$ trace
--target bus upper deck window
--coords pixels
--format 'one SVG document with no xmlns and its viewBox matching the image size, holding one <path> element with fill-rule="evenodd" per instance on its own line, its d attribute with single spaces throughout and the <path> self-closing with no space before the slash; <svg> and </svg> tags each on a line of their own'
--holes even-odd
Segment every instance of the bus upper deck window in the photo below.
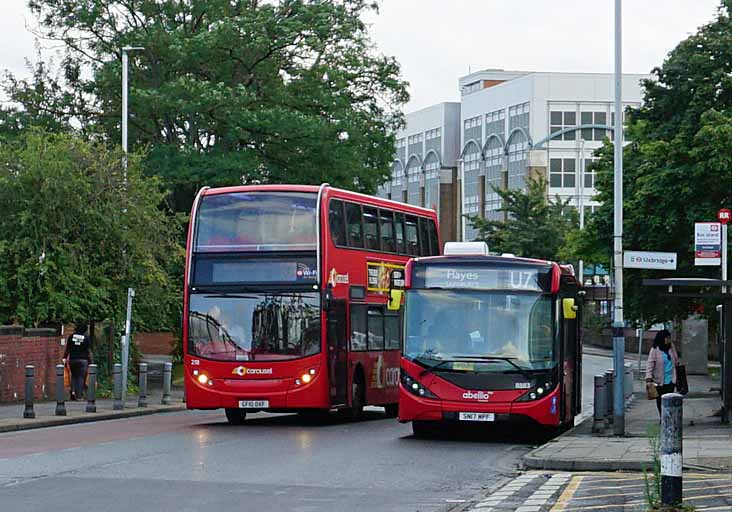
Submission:
<svg viewBox="0 0 732 512">
<path fill-rule="evenodd" d="M 365 248 L 369 250 L 379 251 L 380 249 L 379 231 L 377 209 L 372 207 L 363 207 L 363 215 L 365 242 Z"/>
<path fill-rule="evenodd" d="M 382 245 L 382 250 L 385 252 L 396 252 L 396 246 L 394 236 L 394 223 L 393 212 L 386 210 L 380 210 L 379 214 L 380 216 L 381 239 Z"/>
<path fill-rule="evenodd" d="M 409 216 L 407 216 L 405 224 L 406 234 L 407 254 L 411 256 L 420 256 L 420 251 L 418 229 L 417 218 Z"/>
<path fill-rule="evenodd" d="M 335 245 L 342 246 L 346 246 L 346 226 L 342 202 L 337 200 L 331 200 L 329 208 L 329 223 L 332 239 Z"/>
<path fill-rule="evenodd" d="M 406 254 L 405 235 L 405 227 L 404 214 L 400 213 L 396 213 L 395 218 L 396 252 L 400 254 Z"/>
<path fill-rule="evenodd" d="M 358 204 L 350 203 L 345 203 L 348 246 L 350 247 L 363 248 L 363 232 L 362 223 L 361 208 Z"/>
</svg>

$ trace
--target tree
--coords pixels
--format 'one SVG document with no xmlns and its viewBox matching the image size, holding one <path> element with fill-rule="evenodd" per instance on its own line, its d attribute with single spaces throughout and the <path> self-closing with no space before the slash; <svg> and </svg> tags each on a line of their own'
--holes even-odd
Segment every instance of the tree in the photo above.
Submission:
<svg viewBox="0 0 732 512">
<path fill-rule="evenodd" d="M 732 69 L 732 1 L 724 0 L 716 19 L 682 42 L 671 52 L 662 67 L 653 70 L 656 79 L 643 81 L 644 102 L 641 108 L 627 112 L 626 139 L 631 141 L 624 149 L 624 248 L 630 250 L 652 250 L 678 252 L 678 277 L 719 277 L 719 268 L 694 267 L 694 222 L 714 220 L 716 211 L 723 206 L 732 204 Z M 599 152 L 600 160 L 596 163 L 598 199 L 603 205 L 590 218 L 585 232 L 574 240 L 575 255 L 608 265 L 611 258 L 613 223 L 613 145 L 607 143 Z M 642 278 L 668 277 L 668 272 L 629 270 L 625 274 L 625 313 L 627 318 L 650 322 L 682 317 L 697 305 L 689 302 L 659 301 L 655 290 L 642 287 Z"/>
<path fill-rule="evenodd" d="M 147 173 L 161 176 L 172 190 L 175 209 L 188 212 L 194 192 L 202 185 L 291 182 L 318 184 L 322 182 L 370 193 L 388 176 L 394 148 L 394 133 L 404 120 L 399 109 L 408 97 L 395 60 L 376 53 L 361 16 L 377 6 L 369 0 L 280 0 L 272 3 L 255 0 L 189 0 L 177 1 L 141 0 L 30 0 L 31 10 L 38 16 L 41 36 L 63 42 L 69 50 L 64 64 L 73 92 L 62 105 L 30 93 L 28 84 L 11 81 L 9 94 L 27 110 L 47 112 L 56 118 L 77 116 L 86 131 L 100 130 L 110 140 L 119 140 L 121 52 L 123 46 L 142 46 L 146 49 L 130 58 L 130 146 L 149 148 L 143 163 Z M 85 80 L 79 70 L 89 66 L 92 76 Z"/>
<path fill-rule="evenodd" d="M 121 150 L 109 150 L 104 143 L 90 142 L 72 134 L 51 134 L 34 129 L 26 132 L 19 144 L 0 144 L 0 322 L 35 326 L 50 323 L 123 319 L 127 286 L 134 286 L 137 291 L 135 320 L 138 327 L 153 329 L 171 328 L 169 322 L 180 301 L 179 285 L 171 279 L 184 256 L 178 243 L 181 221 L 158 207 L 166 201 L 158 179 L 142 176 L 139 153 L 130 155 L 125 187 Z"/>
<path fill-rule="evenodd" d="M 532 179 L 527 182 L 527 191 L 493 188 L 500 197 L 502 206 L 498 211 L 507 213 L 507 221 L 495 221 L 484 219 L 478 216 L 467 216 L 473 227 L 479 231 L 478 240 L 486 241 L 491 251 L 555 261 L 561 259 L 561 250 L 568 236 L 576 228 L 578 223 L 576 210 L 568 205 L 569 201 L 563 201 L 558 196 L 552 200 L 548 200 L 546 194 L 546 181 L 542 179 Z"/>
</svg>

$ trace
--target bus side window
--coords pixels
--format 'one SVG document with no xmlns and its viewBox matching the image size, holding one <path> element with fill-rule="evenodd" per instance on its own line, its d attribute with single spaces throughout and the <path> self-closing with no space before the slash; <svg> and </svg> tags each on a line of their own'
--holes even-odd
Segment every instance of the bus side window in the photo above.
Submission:
<svg viewBox="0 0 732 512">
<path fill-rule="evenodd" d="M 368 350 L 384 350 L 384 317 L 381 308 L 368 308 L 368 323 L 367 327 L 368 333 Z"/>
<path fill-rule="evenodd" d="M 333 243 L 338 246 L 346 246 L 346 226 L 342 202 L 337 200 L 331 200 L 329 207 L 329 224 Z"/>
<path fill-rule="evenodd" d="M 393 212 L 386 210 L 379 210 L 381 234 L 382 251 L 387 252 L 396 252 L 396 246 L 394 238 L 394 223 Z"/>
<path fill-rule="evenodd" d="M 372 207 L 364 207 L 363 210 L 364 228 L 365 240 L 365 247 L 367 250 L 380 251 L 380 246 L 378 222 L 377 209 Z"/>
<path fill-rule="evenodd" d="M 397 349 L 397 350 L 401 348 L 401 338 L 400 319 L 399 315 L 389 314 L 384 316 L 385 345 L 385 349 L 390 350 Z"/>
<path fill-rule="evenodd" d="M 425 221 L 427 222 L 430 239 L 430 251 L 431 255 L 435 256 L 440 254 L 440 250 L 439 241 L 437 230 L 434 220 L 429 219 Z"/>
<path fill-rule="evenodd" d="M 360 205 L 353 203 L 345 203 L 347 231 L 348 247 L 363 248 L 363 234 L 361 210 Z"/>
<path fill-rule="evenodd" d="M 423 256 L 430 256 L 430 246 L 429 231 L 427 221 L 427 219 L 419 217 L 419 235 L 421 248 L 420 253 Z"/>
<path fill-rule="evenodd" d="M 417 220 L 415 217 L 407 216 L 405 224 L 406 230 L 406 234 L 407 254 L 411 256 L 419 256 L 420 252 L 418 230 Z"/>
<path fill-rule="evenodd" d="M 356 351 L 362 351 L 367 350 L 367 306 L 362 304 L 351 304 L 350 309 L 351 339 L 351 350 Z"/>
<path fill-rule="evenodd" d="M 396 222 L 395 223 L 396 245 L 396 252 L 400 254 L 407 254 L 405 242 L 405 233 L 404 214 L 400 213 L 396 213 L 395 218 Z"/>
</svg>

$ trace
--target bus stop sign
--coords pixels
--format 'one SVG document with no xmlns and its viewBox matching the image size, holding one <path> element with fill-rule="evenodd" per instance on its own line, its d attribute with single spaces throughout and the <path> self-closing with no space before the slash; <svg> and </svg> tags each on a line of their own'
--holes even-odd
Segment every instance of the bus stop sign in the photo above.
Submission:
<svg viewBox="0 0 732 512">
<path fill-rule="evenodd" d="M 727 224 L 732 218 L 732 213 L 729 209 L 723 208 L 725 209 L 720 209 L 717 214 L 717 218 L 720 223 L 723 224 Z"/>
</svg>

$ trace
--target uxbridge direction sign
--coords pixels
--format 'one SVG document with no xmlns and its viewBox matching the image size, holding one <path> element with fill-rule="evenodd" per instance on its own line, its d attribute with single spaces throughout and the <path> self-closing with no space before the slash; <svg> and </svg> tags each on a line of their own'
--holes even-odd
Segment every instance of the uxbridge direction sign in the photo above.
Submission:
<svg viewBox="0 0 732 512">
<path fill-rule="evenodd" d="M 665 252 L 633 251 L 624 251 L 624 268 L 647 269 L 672 270 L 677 270 L 677 253 Z"/>
</svg>

